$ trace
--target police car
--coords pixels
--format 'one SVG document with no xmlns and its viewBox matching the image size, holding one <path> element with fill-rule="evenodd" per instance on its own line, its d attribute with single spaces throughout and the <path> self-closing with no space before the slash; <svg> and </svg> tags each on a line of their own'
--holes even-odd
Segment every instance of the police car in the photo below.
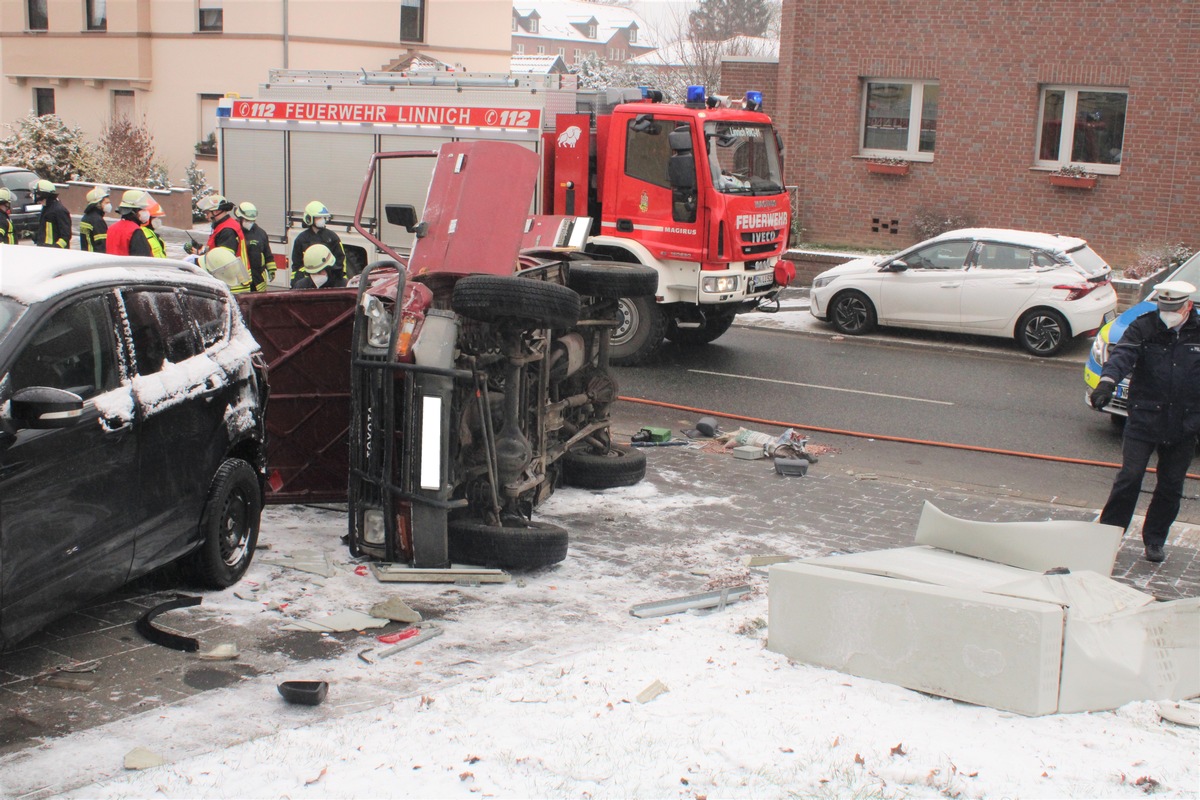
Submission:
<svg viewBox="0 0 1200 800">
<path fill-rule="evenodd" d="M 1084 401 L 1090 408 L 1090 394 L 1099 381 L 1101 371 L 1109 356 L 1111 345 L 1119 341 L 1128 326 L 1138 317 L 1155 309 L 1154 294 L 1147 299 L 1129 308 L 1112 321 L 1101 328 L 1096 335 L 1085 367 L 1084 376 L 1086 387 Z M 1110 420 L 1115 424 L 1122 424 L 1128 414 L 1128 401 L 1129 381 L 1127 377 L 1119 383 L 1110 402 L 1102 411 L 1110 415 Z M 1185 280 L 1195 286 L 1200 286 L 1200 252 L 1187 260 L 1174 272 L 1161 282 Z M 1200 291 L 1193 295 L 1193 301 L 1200 301 Z"/>
</svg>

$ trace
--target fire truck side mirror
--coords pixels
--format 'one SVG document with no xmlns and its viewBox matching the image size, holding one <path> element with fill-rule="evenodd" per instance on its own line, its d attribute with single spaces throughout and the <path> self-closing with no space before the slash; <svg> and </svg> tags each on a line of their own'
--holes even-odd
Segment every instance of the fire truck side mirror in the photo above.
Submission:
<svg viewBox="0 0 1200 800">
<path fill-rule="evenodd" d="M 670 158 L 668 164 L 668 182 L 673 189 L 694 190 L 696 186 L 696 175 L 695 158 L 691 152 L 674 153 Z"/>
<path fill-rule="evenodd" d="M 407 204 L 385 204 L 385 215 L 389 224 L 404 227 L 408 232 L 417 234 L 418 238 L 425 234 L 425 226 L 417 222 L 415 207 Z"/>
</svg>

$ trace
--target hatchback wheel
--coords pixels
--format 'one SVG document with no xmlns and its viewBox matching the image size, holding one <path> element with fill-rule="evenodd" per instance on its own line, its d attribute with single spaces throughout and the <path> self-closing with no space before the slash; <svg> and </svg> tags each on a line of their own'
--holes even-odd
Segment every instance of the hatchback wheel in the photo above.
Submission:
<svg viewBox="0 0 1200 800">
<path fill-rule="evenodd" d="M 829 318 L 835 329 L 846 335 L 861 335 L 871 332 L 876 327 L 877 317 L 873 304 L 865 295 L 857 291 L 847 291 L 837 295 L 832 301 L 829 311 Z"/>
<path fill-rule="evenodd" d="M 1017 323 L 1016 338 L 1021 347 L 1034 356 L 1047 357 L 1056 355 L 1065 347 L 1070 337 L 1069 327 L 1064 317 L 1056 311 L 1049 309 L 1035 309 L 1025 313 Z"/>
<path fill-rule="evenodd" d="M 201 545 L 186 561 L 185 565 L 193 581 L 207 588 L 219 589 L 228 587 L 239 581 L 250 565 L 257 542 L 262 504 L 257 477 L 252 467 L 242 459 L 230 458 L 223 463 L 214 477 L 200 523 Z"/>
</svg>

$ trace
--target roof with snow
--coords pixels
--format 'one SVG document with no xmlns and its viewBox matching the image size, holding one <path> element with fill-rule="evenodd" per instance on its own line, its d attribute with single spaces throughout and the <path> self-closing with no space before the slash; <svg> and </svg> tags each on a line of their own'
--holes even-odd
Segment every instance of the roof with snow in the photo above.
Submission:
<svg viewBox="0 0 1200 800">
<path fill-rule="evenodd" d="M 222 283 L 195 265 L 170 259 L 123 257 L 69 250 L 9 246 L 0 248 L 0 293 L 27 304 L 40 301 L 84 285 L 102 285 L 112 283 L 134 283 L 142 281 L 174 283 L 184 282 L 223 287 Z"/>
<path fill-rule="evenodd" d="M 514 3 L 514 14 L 521 22 L 514 35 L 560 41 L 577 41 L 583 43 L 605 43 L 620 30 L 632 28 L 637 31 L 635 45 L 641 47 L 656 47 L 653 31 L 637 13 L 623 7 L 579 0 L 540 0 L 535 3 L 526 2 Z M 587 32 L 588 24 L 596 24 L 596 37 L 588 37 Z M 536 20 L 536 26 L 530 25 L 530 20 Z"/>
<path fill-rule="evenodd" d="M 510 72 L 516 74 L 565 74 L 569 71 L 562 57 L 558 55 L 513 55 L 510 61 Z"/>
<path fill-rule="evenodd" d="M 739 35 L 719 42 L 697 42 L 689 40 L 679 40 L 663 45 L 653 52 L 643 54 L 629 59 L 627 63 L 649 66 L 686 66 L 712 61 L 716 58 L 737 57 L 759 57 L 767 59 L 778 60 L 779 52 L 779 39 Z"/>
</svg>

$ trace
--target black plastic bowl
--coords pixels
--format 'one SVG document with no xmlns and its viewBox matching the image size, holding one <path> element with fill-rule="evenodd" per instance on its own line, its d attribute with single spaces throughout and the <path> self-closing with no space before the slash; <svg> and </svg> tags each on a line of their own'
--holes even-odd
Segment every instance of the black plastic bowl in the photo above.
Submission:
<svg viewBox="0 0 1200 800">
<path fill-rule="evenodd" d="M 315 706 L 320 704 L 326 697 L 329 684 L 325 681 L 286 681 L 278 684 L 278 691 L 288 703 Z"/>
</svg>

